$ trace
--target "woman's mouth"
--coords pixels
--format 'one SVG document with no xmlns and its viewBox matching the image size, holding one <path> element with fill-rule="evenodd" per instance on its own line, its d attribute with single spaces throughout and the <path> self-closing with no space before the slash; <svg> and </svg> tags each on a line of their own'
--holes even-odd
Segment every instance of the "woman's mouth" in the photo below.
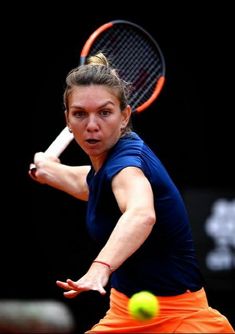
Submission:
<svg viewBox="0 0 235 334">
<path fill-rule="evenodd" d="M 99 140 L 95 139 L 87 139 L 86 142 L 90 144 L 95 144 L 99 142 Z"/>
</svg>

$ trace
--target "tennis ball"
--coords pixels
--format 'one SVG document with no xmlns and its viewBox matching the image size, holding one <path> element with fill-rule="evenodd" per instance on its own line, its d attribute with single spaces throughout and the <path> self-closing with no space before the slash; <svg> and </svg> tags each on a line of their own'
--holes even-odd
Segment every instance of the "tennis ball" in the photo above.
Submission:
<svg viewBox="0 0 235 334">
<path fill-rule="evenodd" d="M 140 291 L 140 292 L 133 294 L 129 300 L 128 305 L 128 309 L 129 313 L 134 319 L 141 320 L 148 320 L 152 318 L 158 314 L 159 310 L 159 302 L 156 296 L 150 292 L 148 291 Z"/>
</svg>

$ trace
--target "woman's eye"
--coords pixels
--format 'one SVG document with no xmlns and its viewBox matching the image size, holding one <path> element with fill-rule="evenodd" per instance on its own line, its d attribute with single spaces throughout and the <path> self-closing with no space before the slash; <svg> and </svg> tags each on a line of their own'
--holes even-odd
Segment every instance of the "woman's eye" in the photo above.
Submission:
<svg viewBox="0 0 235 334">
<path fill-rule="evenodd" d="M 82 118 L 86 116 L 86 113 L 82 111 L 76 111 L 76 113 L 75 111 L 73 115 L 78 118 Z"/>
<path fill-rule="evenodd" d="M 103 110 L 99 113 L 103 116 L 107 116 L 111 113 L 110 110 Z"/>
</svg>

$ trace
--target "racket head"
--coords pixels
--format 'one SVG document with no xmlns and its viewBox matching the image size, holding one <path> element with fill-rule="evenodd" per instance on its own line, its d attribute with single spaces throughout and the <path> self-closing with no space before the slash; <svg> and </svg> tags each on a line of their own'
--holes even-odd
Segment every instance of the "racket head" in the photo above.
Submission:
<svg viewBox="0 0 235 334">
<path fill-rule="evenodd" d="M 85 64 L 88 57 L 102 51 L 110 62 L 112 67 L 116 69 L 121 78 L 127 82 L 131 83 L 133 88 L 132 93 L 129 99 L 129 103 L 133 112 L 141 112 L 150 106 L 156 99 L 161 91 L 165 81 L 165 75 L 166 69 L 164 56 L 157 42 L 146 30 L 136 23 L 124 20 L 114 20 L 102 25 L 91 34 L 84 45 L 80 55 L 80 64 Z"/>
</svg>

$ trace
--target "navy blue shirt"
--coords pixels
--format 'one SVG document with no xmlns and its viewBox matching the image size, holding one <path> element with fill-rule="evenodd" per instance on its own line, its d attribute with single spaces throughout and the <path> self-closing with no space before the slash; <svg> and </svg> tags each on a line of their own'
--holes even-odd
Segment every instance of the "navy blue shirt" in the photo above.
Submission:
<svg viewBox="0 0 235 334">
<path fill-rule="evenodd" d="M 96 174 L 92 168 L 88 175 L 87 180 L 90 192 L 87 210 L 87 227 L 92 238 L 103 248 L 122 213 L 118 206 L 111 187 L 112 178 L 125 167 L 133 166 L 141 169 L 151 184 L 154 195 L 154 203 L 156 214 L 156 222 L 150 234 L 142 246 L 117 269 L 111 276 L 111 286 L 129 297 L 137 291 L 148 290 L 159 296 L 175 295 L 183 293 L 187 290 L 195 291 L 202 287 L 202 278 L 198 266 L 193 243 L 191 229 L 182 197 L 163 165 L 156 155 L 134 131 L 119 140 L 109 153 L 107 158 L 100 170 Z"/>
</svg>

